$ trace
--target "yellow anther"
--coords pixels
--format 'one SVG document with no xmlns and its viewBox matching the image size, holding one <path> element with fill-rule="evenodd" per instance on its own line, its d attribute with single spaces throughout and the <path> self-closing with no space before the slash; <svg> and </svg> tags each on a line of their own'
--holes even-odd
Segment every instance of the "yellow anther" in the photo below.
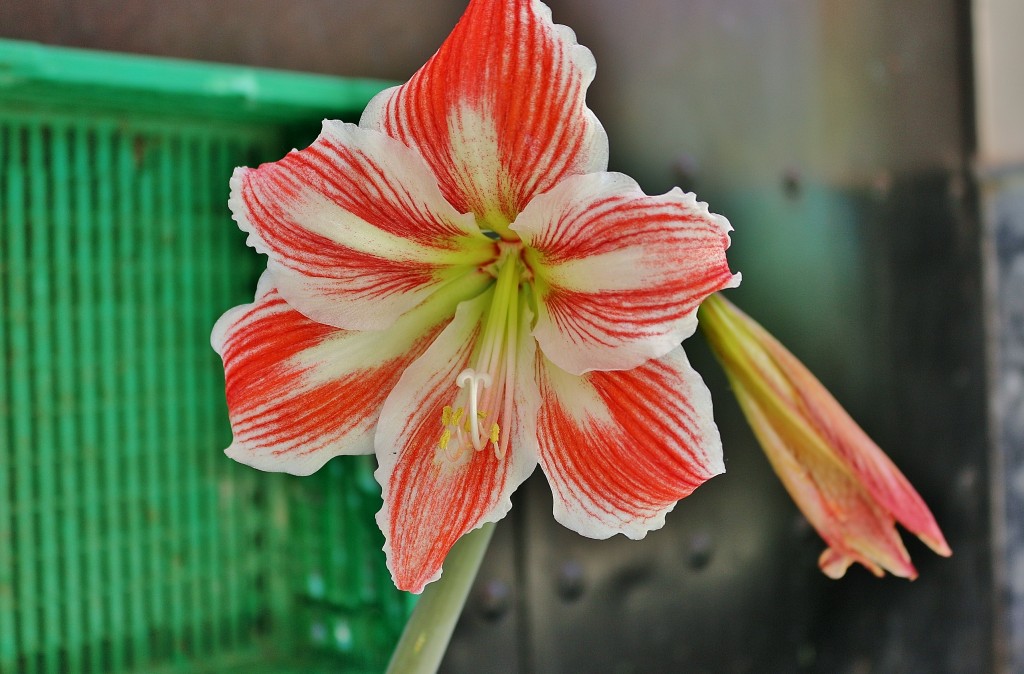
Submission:
<svg viewBox="0 0 1024 674">
<path fill-rule="evenodd" d="M 444 406 L 442 413 L 442 425 L 447 426 L 452 422 L 452 413 L 453 411 L 451 406 Z"/>
<path fill-rule="evenodd" d="M 482 411 L 478 411 L 477 414 L 478 419 L 482 420 L 486 418 L 488 414 Z"/>
<path fill-rule="evenodd" d="M 443 432 L 440 438 L 439 443 L 439 448 L 443 451 L 447 451 L 448 445 L 450 441 L 451 437 L 450 431 L 446 428 Z"/>
<path fill-rule="evenodd" d="M 490 435 L 490 440 L 497 446 L 498 441 L 500 436 L 500 428 L 498 424 L 494 423 L 491 428 Z"/>
<path fill-rule="evenodd" d="M 453 413 L 450 420 L 450 424 L 457 427 L 459 425 L 465 410 L 463 407 L 458 407 Z"/>
</svg>

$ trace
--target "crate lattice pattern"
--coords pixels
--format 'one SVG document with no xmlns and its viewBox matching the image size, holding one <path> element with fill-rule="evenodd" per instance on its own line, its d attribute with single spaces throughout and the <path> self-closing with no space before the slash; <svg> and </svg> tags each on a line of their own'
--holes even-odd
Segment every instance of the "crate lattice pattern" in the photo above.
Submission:
<svg viewBox="0 0 1024 674">
<path fill-rule="evenodd" d="M 209 346 L 211 324 L 230 306 L 251 300 L 264 259 L 250 252 L 226 211 L 227 180 L 233 167 L 279 157 L 284 143 L 274 126 L 0 110 L 0 674 L 236 671 L 286 671 L 266 663 L 305 659 L 349 671 L 379 671 L 406 616 L 407 603 L 390 585 L 372 515 L 380 501 L 368 458 L 338 458 L 311 479 L 262 474 L 229 461 L 221 451 L 229 441 L 220 362 Z M 315 671 L 310 663 L 293 671 Z"/>
</svg>

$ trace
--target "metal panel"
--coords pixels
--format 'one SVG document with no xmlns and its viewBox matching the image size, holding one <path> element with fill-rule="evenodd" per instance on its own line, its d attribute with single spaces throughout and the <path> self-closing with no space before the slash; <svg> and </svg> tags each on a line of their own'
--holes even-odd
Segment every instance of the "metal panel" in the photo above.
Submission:
<svg viewBox="0 0 1024 674">
<path fill-rule="evenodd" d="M 997 582 L 998 652 L 1007 671 L 1024 670 L 1024 126 L 1020 112 L 1024 107 L 1024 80 L 1019 69 L 1024 57 L 1024 45 L 1019 38 L 1024 22 L 1024 5 L 1016 0 L 978 0 L 974 3 L 975 69 L 977 88 L 978 164 L 985 219 L 984 251 L 988 285 L 987 304 L 988 312 L 992 450 L 993 477 L 991 484 L 995 530 L 994 543 Z"/>
<path fill-rule="evenodd" d="M 642 541 L 587 541 L 553 523 L 548 485 L 537 475 L 514 510 L 515 526 L 525 528 L 520 581 L 526 620 L 518 671 L 523 672 L 924 672 L 986 672 L 992 670 L 990 566 L 978 228 L 968 173 L 970 88 L 966 78 L 965 6 L 954 2 L 748 2 L 741 0 L 651 0 L 640 5 L 609 0 L 551 0 L 555 20 L 571 25 L 597 56 L 598 74 L 589 100 L 610 133 L 613 167 L 632 174 L 652 193 L 681 182 L 730 218 L 736 228 L 731 258 L 745 282 L 733 295 L 802 357 L 900 465 L 932 505 L 956 552 L 951 560 L 938 559 L 914 540 L 908 543 L 922 577 L 913 583 L 891 578 L 877 580 L 859 568 L 837 583 L 821 576 L 814 563 L 823 545 L 786 497 L 759 451 L 699 339 L 686 343 L 696 365 L 713 387 L 729 470 L 675 508 L 665 528 Z M 452 663 L 449 672 L 472 671 Z"/>
<path fill-rule="evenodd" d="M 992 275 L 990 317 L 992 382 L 993 494 L 996 529 L 995 545 L 998 588 L 999 654 L 1005 661 L 1007 671 L 1021 671 L 1024 667 L 1024 171 L 1019 170 L 1000 178 L 987 180 L 986 217 L 988 232 L 986 262 Z"/>
<path fill-rule="evenodd" d="M 386 0 L 243 0 L 179 0 L 173 3 L 150 0 L 41 0 L 0 2 L 0 37 L 39 41 L 49 44 L 289 69 L 300 71 L 367 77 L 406 77 L 435 51 L 441 38 L 453 27 L 466 3 L 459 0 Z"/>
</svg>

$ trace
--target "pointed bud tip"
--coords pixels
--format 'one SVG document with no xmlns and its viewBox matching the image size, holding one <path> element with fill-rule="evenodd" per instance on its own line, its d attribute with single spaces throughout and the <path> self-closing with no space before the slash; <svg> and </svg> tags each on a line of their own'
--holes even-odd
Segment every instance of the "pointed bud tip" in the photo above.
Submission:
<svg viewBox="0 0 1024 674">
<path fill-rule="evenodd" d="M 952 551 L 944 538 L 940 532 L 936 532 L 937 536 L 927 534 L 921 534 L 917 537 L 924 543 L 934 552 L 939 555 L 947 558 L 952 556 Z"/>
<path fill-rule="evenodd" d="M 886 571 L 897 577 L 905 578 L 911 581 L 916 580 L 918 576 L 918 572 L 908 559 L 890 559 L 888 564 L 884 568 L 865 558 L 857 558 L 828 547 L 820 556 L 818 562 L 820 570 L 831 579 L 838 580 L 845 576 L 846 572 L 854 562 L 858 562 L 877 578 L 884 577 Z"/>
<path fill-rule="evenodd" d="M 834 580 L 841 579 L 852 564 L 854 560 L 850 557 L 832 548 L 826 548 L 819 557 L 818 563 L 820 569 L 825 575 Z"/>
</svg>

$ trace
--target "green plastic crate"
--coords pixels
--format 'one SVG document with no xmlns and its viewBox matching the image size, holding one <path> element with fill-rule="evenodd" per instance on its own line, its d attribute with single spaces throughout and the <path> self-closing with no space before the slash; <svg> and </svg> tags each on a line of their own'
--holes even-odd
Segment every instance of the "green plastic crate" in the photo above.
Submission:
<svg viewBox="0 0 1024 674">
<path fill-rule="evenodd" d="M 220 361 L 208 345 L 214 320 L 230 306 L 251 300 L 264 259 L 249 250 L 226 208 L 231 168 L 272 160 L 316 137 L 322 117 L 353 118 L 385 83 L 107 54 L 0 40 L 0 673 L 380 671 L 401 629 L 410 605 L 390 584 L 373 515 L 380 505 L 370 457 L 336 459 L 310 479 L 264 474 L 234 463 L 221 453 L 229 438 Z"/>
</svg>

